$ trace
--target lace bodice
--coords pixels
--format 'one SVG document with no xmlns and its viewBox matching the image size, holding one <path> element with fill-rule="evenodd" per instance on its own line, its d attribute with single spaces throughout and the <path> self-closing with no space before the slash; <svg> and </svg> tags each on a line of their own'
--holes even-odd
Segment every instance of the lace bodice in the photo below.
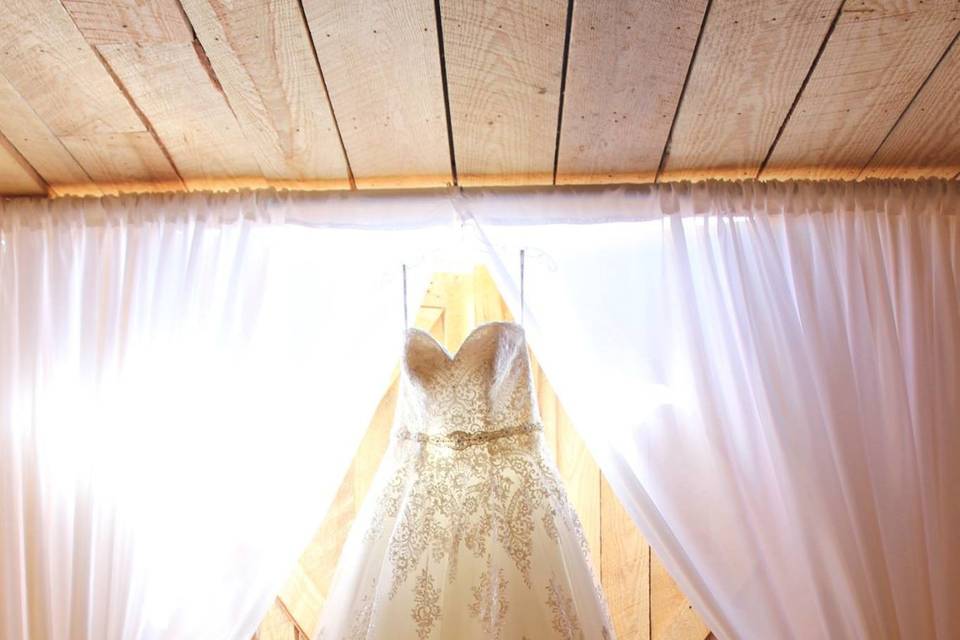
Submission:
<svg viewBox="0 0 960 640">
<path fill-rule="evenodd" d="M 523 328 L 512 322 L 489 322 L 478 326 L 466 338 L 458 351 L 452 355 L 429 334 L 419 329 L 407 329 L 402 367 L 400 391 L 394 429 L 429 436 L 456 436 L 459 441 L 468 442 L 491 432 L 505 433 L 509 430 L 540 424 L 529 359 Z"/>
<path fill-rule="evenodd" d="M 323 640 L 440 639 L 481 640 L 611 640 L 613 634 L 600 587 L 591 568 L 586 538 L 557 471 L 547 454 L 534 392 L 530 360 L 522 327 L 512 322 L 490 322 L 476 327 L 453 356 L 426 332 L 411 328 L 406 334 L 393 439 L 342 555 L 319 629 Z"/>
</svg>

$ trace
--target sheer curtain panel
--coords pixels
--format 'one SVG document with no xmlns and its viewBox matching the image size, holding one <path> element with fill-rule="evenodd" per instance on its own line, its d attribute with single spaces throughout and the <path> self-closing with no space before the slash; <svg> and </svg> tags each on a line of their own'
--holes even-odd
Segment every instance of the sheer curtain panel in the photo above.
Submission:
<svg viewBox="0 0 960 640">
<path fill-rule="evenodd" d="M 486 260 L 518 318 L 518 251 L 526 249 L 526 330 L 533 350 L 614 490 L 667 567 L 720 640 L 907 638 L 950 640 L 960 636 L 960 342 L 960 183 L 934 181 L 845 183 L 708 183 L 627 188 L 375 195 L 240 194 L 0 202 L 0 637 L 14 639 L 249 638 L 327 509 L 391 375 L 402 346 L 401 262 L 410 265 L 409 302 L 415 308 L 433 271 L 448 261 Z"/>
<path fill-rule="evenodd" d="M 960 185 L 951 182 L 853 184 L 702 184 L 576 194 L 477 195 L 457 203 L 462 215 L 500 252 L 493 265 L 509 301 L 518 302 L 514 246 L 529 247 L 526 288 L 528 334 L 542 366 L 606 476 L 657 553 L 716 635 L 723 640 L 909 638 L 946 640 L 960 637 L 960 272 Z"/>
<path fill-rule="evenodd" d="M 389 202 L 370 207 L 361 200 L 325 199 L 323 210 L 298 225 L 295 212 L 315 210 L 314 202 L 265 194 L 60 201 L 6 201 L 0 210 L 0 635 L 5 640 L 250 639 L 322 518 L 387 384 L 399 353 L 402 322 L 400 262 L 438 243 L 430 203 L 390 216 Z M 411 272 L 411 297 L 422 294 L 425 279 Z"/>
</svg>

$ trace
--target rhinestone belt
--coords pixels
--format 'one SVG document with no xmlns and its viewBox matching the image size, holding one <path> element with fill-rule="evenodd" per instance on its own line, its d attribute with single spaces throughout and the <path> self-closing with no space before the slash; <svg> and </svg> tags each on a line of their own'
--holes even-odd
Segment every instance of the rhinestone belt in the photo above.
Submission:
<svg viewBox="0 0 960 640">
<path fill-rule="evenodd" d="M 456 450 L 462 450 L 470 447 L 484 444 L 502 438 L 542 431 L 543 427 L 540 423 L 531 422 L 516 426 L 490 431 L 473 432 L 457 431 L 442 435 L 432 435 L 421 432 L 412 432 L 405 428 L 400 428 L 397 438 L 403 440 L 413 440 L 420 443 L 450 448 Z"/>
</svg>

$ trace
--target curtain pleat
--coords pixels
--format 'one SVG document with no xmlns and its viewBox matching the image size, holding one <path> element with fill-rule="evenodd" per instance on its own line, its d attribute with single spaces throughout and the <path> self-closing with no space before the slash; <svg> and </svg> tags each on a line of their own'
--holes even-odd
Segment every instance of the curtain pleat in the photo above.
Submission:
<svg viewBox="0 0 960 640">
<path fill-rule="evenodd" d="M 526 326 L 530 344 L 609 482 L 672 575 L 719 638 L 960 638 L 960 464 L 960 185 L 946 181 L 855 183 L 708 183 L 629 188 L 450 193 L 317 195 L 260 193 L 0 201 L 0 638 L 250 638 L 331 501 L 400 353 L 402 321 L 401 264 L 408 264 L 410 306 L 415 309 L 434 270 L 473 259 L 486 261 L 519 318 L 519 249 L 526 249 Z"/>
</svg>

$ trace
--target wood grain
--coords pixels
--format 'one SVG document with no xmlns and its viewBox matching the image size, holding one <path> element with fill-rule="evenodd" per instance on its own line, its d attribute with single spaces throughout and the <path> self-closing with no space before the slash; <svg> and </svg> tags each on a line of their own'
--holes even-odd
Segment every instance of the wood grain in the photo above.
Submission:
<svg viewBox="0 0 960 640">
<path fill-rule="evenodd" d="M 56 136 L 72 136 L 145 131 L 145 126 L 78 30 L 58 0 L 18 0 L 5 4 L 0 14 L 0 71 Z"/>
<path fill-rule="evenodd" d="M 269 2 L 254 0 L 183 0 L 182 3 L 233 111 L 265 177 L 281 186 L 287 181 L 323 183 L 342 188 L 349 185 L 347 167 L 327 97 L 298 0 L 276 0 Z"/>
<path fill-rule="evenodd" d="M 652 182 L 655 178 L 706 8 L 707 0 L 619 0 L 615 2 L 574 3 L 556 180 L 557 184 L 600 183 L 615 180 L 622 182 Z"/>
<path fill-rule="evenodd" d="M 905 2 L 901 0 L 858 0 L 845 5 L 835 29 L 763 171 L 762 178 L 794 177 L 800 170 L 805 178 L 856 178 L 921 86 L 960 28 L 960 5 L 954 0 L 928 0 L 924 2 Z"/>
<path fill-rule="evenodd" d="M 702 640 L 708 635 L 709 631 L 682 593 L 676 583 L 656 556 L 652 554 L 650 571 L 651 589 L 651 640 Z"/>
<path fill-rule="evenodd" d="M 289 618 L 284 610 L 281 606 L 274 606 L 268 612 L 266 617 L 257 631 L 256 640 L 298 640 L 298 633 L 294 622 Z"/>
<path fill-rule="evenodd" d="M 184 185 L 151 134 L 147 132 L 101 134 L 82 136 L 64 136 L 59 138 L 72 156 L 76 159 L 104 193 L 109 194 L 173 190 L 182 192 Z"/>
<path fill-rule="evenodd" d="M 298 562 L 277 598 L 279 604 L 274 607 L 287 615 L 297 627 L 311 634 L 318 628 L 320 615 L 324 601 L 323 595 L 312 578 L 305 571 L 302 563 Z"/>
<path fill-rule="evenodd" d="M 100 190 L 53 133 L 7 80 L 0 74 L 0 130 L 23 157 L 36 171 L 57 195 L 101 195 Z M 6 192 L 0 188 L 0 193 Z"/>
<path fill-rule="evenodd" d="M 678 112 L 660 180 L 701 179 L 711 177 L 738 179 L 756 176 L 794 100 L 836 13 L 841 0 L 714 0 L 705 21 L 699 47 Z"/>
<path fill-rule="evenodd" d="M 433 2 L 429 0 L 396 0 L 389 2 L 374 0 L 303 0 L 303 4 L 357 186 L 363 188 L 404 186 L 411 181 L 418 186 L 439 186 L 453 183 L 440 66 L 439 44 Z"/>
<path fill-rule="evenodd" d="M 547 0 L 536 3 L 519 3 L 502 0 L 479 2 L 472 0 L 440 0 L 453 141 L 459 184 L 466 186 L 490 184 L 551 184 L 552 180 L 559 106 L 567 6 L 566 0 Z"/>
<path fill-rule="evenodd" d="M 601 489 L 599 468 L 587 449 L 585 444 L 573 427 L 558 398 L 557 419 L 557 465 L 569 497 L 579 518 L 590 549 L 592 565 L 595 571 L 601 571 Z"/>
<path fill-rule="evenodd" d="M 251 146 L 247 142 L 219 86 L 208 72 L 192 42 L 141 44 L 100 45 L 99 50 L 154 128 L 188 188 L 196 190 L 229 188 L 233 184 L 266 186 Z"/>
<path fill-rule="evenodd" d="M 87 41 L 93 45 L 172 42 L 192 42 L 193 32 L 177 0 L 60 0 Z"/>
<path fill-rule="evenodd" d="M 42 179 L 23 158 L 16 149 L 4 136 L 0 134 L 0 194 L 21 196 L 30 195 L 43 195 L 47 193 L 47 188 Z"/>
<path fill-rule="evenodd" d="M 955 41 L 950 50 L 919 94 L 859 177 L 880 178 L 906 177 L 911 178 L 937 177 L 952 178 L 960 174 L 960 98 L 960 41 Z"/>
<path fill-rule="evenodd" d="M 601 553 L 601 579 L 607 599 L 617 637 L 636 640 L 650 640 L 650 618 L 651 612 L 650 589 L 650 548 L 604 478 L 601 484 L 601 514 L 602 530 Z"/>
</svg>

